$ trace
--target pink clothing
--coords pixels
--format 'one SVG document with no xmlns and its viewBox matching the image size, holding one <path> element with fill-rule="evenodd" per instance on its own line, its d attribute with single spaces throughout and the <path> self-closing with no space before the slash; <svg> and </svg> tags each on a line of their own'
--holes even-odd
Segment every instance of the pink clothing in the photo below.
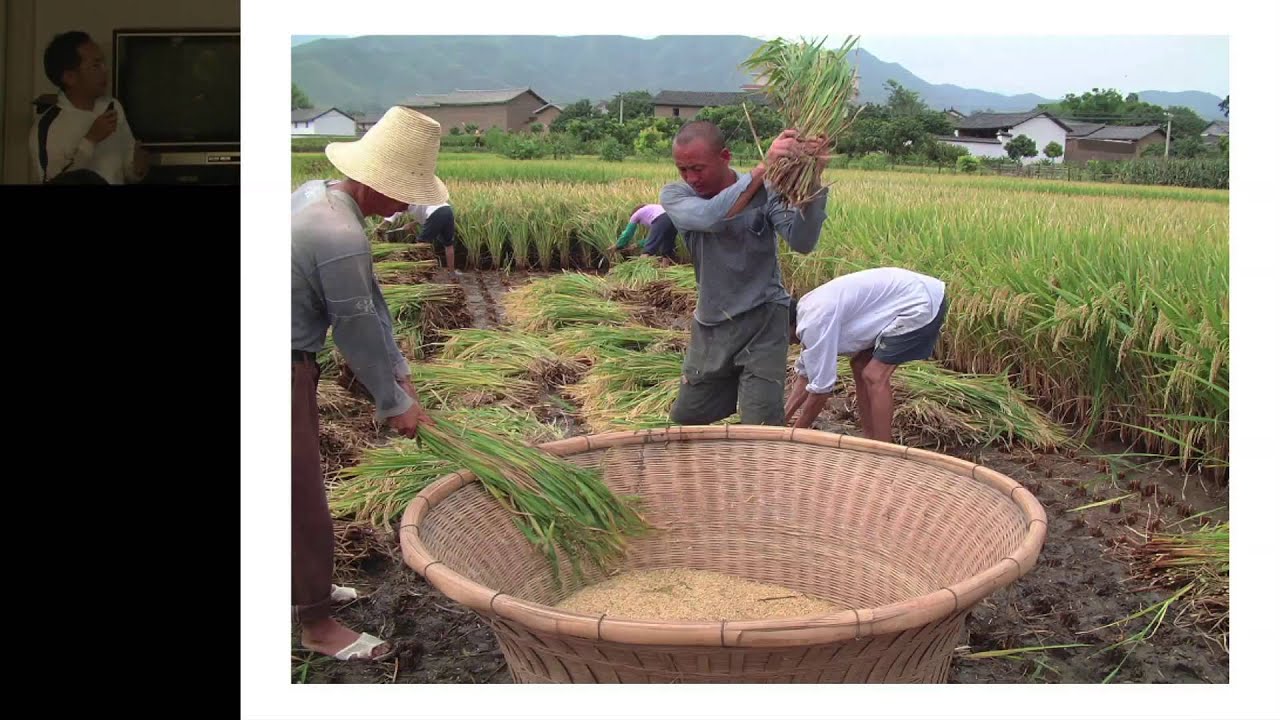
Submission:
<svg viewBox="0 0 1280 720">
<path fill-rule="evenodd" d="M 629 223 L 639 223 L 647 226 L 651 226 L 654 220 L 665 213 L 661 204 L 649 204 L 643 206 L 634 213 L 629 219 Z"/>
</svg>

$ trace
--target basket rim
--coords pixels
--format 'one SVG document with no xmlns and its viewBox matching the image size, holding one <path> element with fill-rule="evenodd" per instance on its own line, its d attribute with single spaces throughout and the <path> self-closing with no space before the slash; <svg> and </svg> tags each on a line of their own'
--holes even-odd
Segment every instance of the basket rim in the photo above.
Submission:
<svg viewBox="0 0 1280 720">
<path fill-rule="evenodd" d="M 931 451 L 817 430 L 767 426 L 718 425 L 714 426 L 678 426 L 587 435 L 539 444 L 538 448 L 560 457 L 616 446 L 707 440 L 760 440 L 790 442 L 895 456 L 947 470 L 995 489 L 1015 503 L 1027 522 L 1027 532 L 1014 552 L 981 572 L 938 590 L 887 605 L 815 615 L 760 620 L 664 621 L 618 618 L 566 611 L 512 596 L 471 580 L 431 555 L 422 541 L 417 527 L 430 511 L 449 495 L 477 478 L 467 470 L 443 476 L 419 492 L 404 512 L 399 527 L 401 554 L 407 565 L 451 599 L 488 618 L 499 617 L 535 630 L 597 641 L 642 645 L 717 647 L 778 647 L 811 645 L 890 634 L 917 627 L 969 609 L 981 599 L 1016 580 L 1034 567 L 1047 533 L 1047 515 L 1031 491 L 1009 477 L 980 465 Z"/>
</svg>

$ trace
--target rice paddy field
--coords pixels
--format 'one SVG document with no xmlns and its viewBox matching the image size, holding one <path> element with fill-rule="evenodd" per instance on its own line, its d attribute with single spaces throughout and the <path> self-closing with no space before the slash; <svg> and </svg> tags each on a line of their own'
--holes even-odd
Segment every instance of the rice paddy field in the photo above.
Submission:
<svg viewBox="0 0 1280 720">
<path fill-rule="evenodd" d="M 1228 191 L 832 169 L 828 217 L 815 253 L 780 252 L 785 283 L 797 295 L 847 271 L 896 264 L 945 280 L 952 304 L 934 362 L 904 365 L 894 377 L 896 440 L 986 464 L 1031 488 L 1049 513 L 1050 533 L 1035 571 L 976 607 L 953 666 L 951 682 L 1226 682 L 1228 678 L 1228 229 Z M 446 278 L 429 248 L 371 237 L 376 269 L 424 404 L 449 419 L 533 443 L 606 430 L 662 426 L 675 393 L 696 289 L 690 266 L 662 267 L 611 252 L 632 206 L 653 200 L 676 173 L 668 162 L 573 160 L 514 161 L 483 154 L 443 155 L 439 169 L 456 211 L 461 278 Z M 294 633 L 294 682 L 510 682 L 488 627 L 403 566 L 392 529 L 408 500 L 450 466 L 373 425 L 372 406 L 335 351 L 329 351 L 321 386 L 322 446 L 338 536 L 336 580 L 366 594 L 339 610 L 341 620 L 397 643 L 396 663 L 343 664 L 301 650 Z M 851 434 L 860 433 L 849 377 L 816 427 Z M 337 175 L 321 154 L 294 154 L 293 183 Z"/>
</svg>

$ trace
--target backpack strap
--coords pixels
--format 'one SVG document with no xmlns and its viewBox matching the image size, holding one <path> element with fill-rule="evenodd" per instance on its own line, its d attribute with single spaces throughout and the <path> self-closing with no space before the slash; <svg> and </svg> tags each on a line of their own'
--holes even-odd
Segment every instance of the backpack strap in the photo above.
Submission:
<svg viewBox="0 0 1280 720">
<path fill-rule="evenodd" d="M 49 131 L 53 122 L 59 115 L 62 109 L 55 104 L 41 116 L 38 128 L 38 148 L 40 165 L 44 174 L 44 182 L 48 183 L 48 163 L 47 140 Z M 60 172 L 65 172 L 74 162 L 74 154 L 72 158 Z"/>
</svg>

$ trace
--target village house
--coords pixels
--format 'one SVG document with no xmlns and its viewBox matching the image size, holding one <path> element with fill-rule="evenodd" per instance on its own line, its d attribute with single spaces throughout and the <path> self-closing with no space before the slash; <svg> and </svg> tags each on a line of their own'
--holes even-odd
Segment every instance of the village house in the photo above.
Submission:
<svg viewBox="0 0 1280 720">
<path fill-rule="evenodd" d="M 1068 133 L 1065 157 L 1066 163 L 1083 164 L 1091 160 L 1131 160 L 1141 157 L 1144 150 L 1154 143 L 1164 147 L 1166 136 L 1164 128 L 1156 125 L 1124 126 L 1084 122 L 1070 122 L 1072 130 Z"/>
<path fill-rule="evenodd" d="M 356 120 L 351 116 L 336 108 L 314 108 L 296 109 L 292 111 L 292 135 L 351 136 L 357 135 Z"/>
<path fill-rule="evenodd" d="M 1020 135 L 1025 135 L 1035 142 L 1037 155 L 1021 159 L 1024 165 L 1044 158 L 1043 150 L 1050 142 L 1055 142 L 1065 150 L 1070 127 L 1046 111 L 1035 110 L 1023 113 L 978 113 L 954 120 L 954 135 L 936 135 L 937 140 L 968 149 L 971 155 L 979 157 L 1008 158 L 1005 146 L 1009 141 Z M 1055 162 L 1063 161 L 1060 156 Z"/>
<path fill-rule="evenodd" d="M 495 127 L 511 132 L 528 131 L 537 122 L 546 128 L 561 114 L 561 108 L 549 102 L 528 87 L 493 90 L 456 90 L 450 93 L 415 95 L 397 104 L 421 112 L 438 121 L 446 133 L 455 128 L 464 129 L 467 124 L 474 124 L 483 131 Z"/>
</svg>

